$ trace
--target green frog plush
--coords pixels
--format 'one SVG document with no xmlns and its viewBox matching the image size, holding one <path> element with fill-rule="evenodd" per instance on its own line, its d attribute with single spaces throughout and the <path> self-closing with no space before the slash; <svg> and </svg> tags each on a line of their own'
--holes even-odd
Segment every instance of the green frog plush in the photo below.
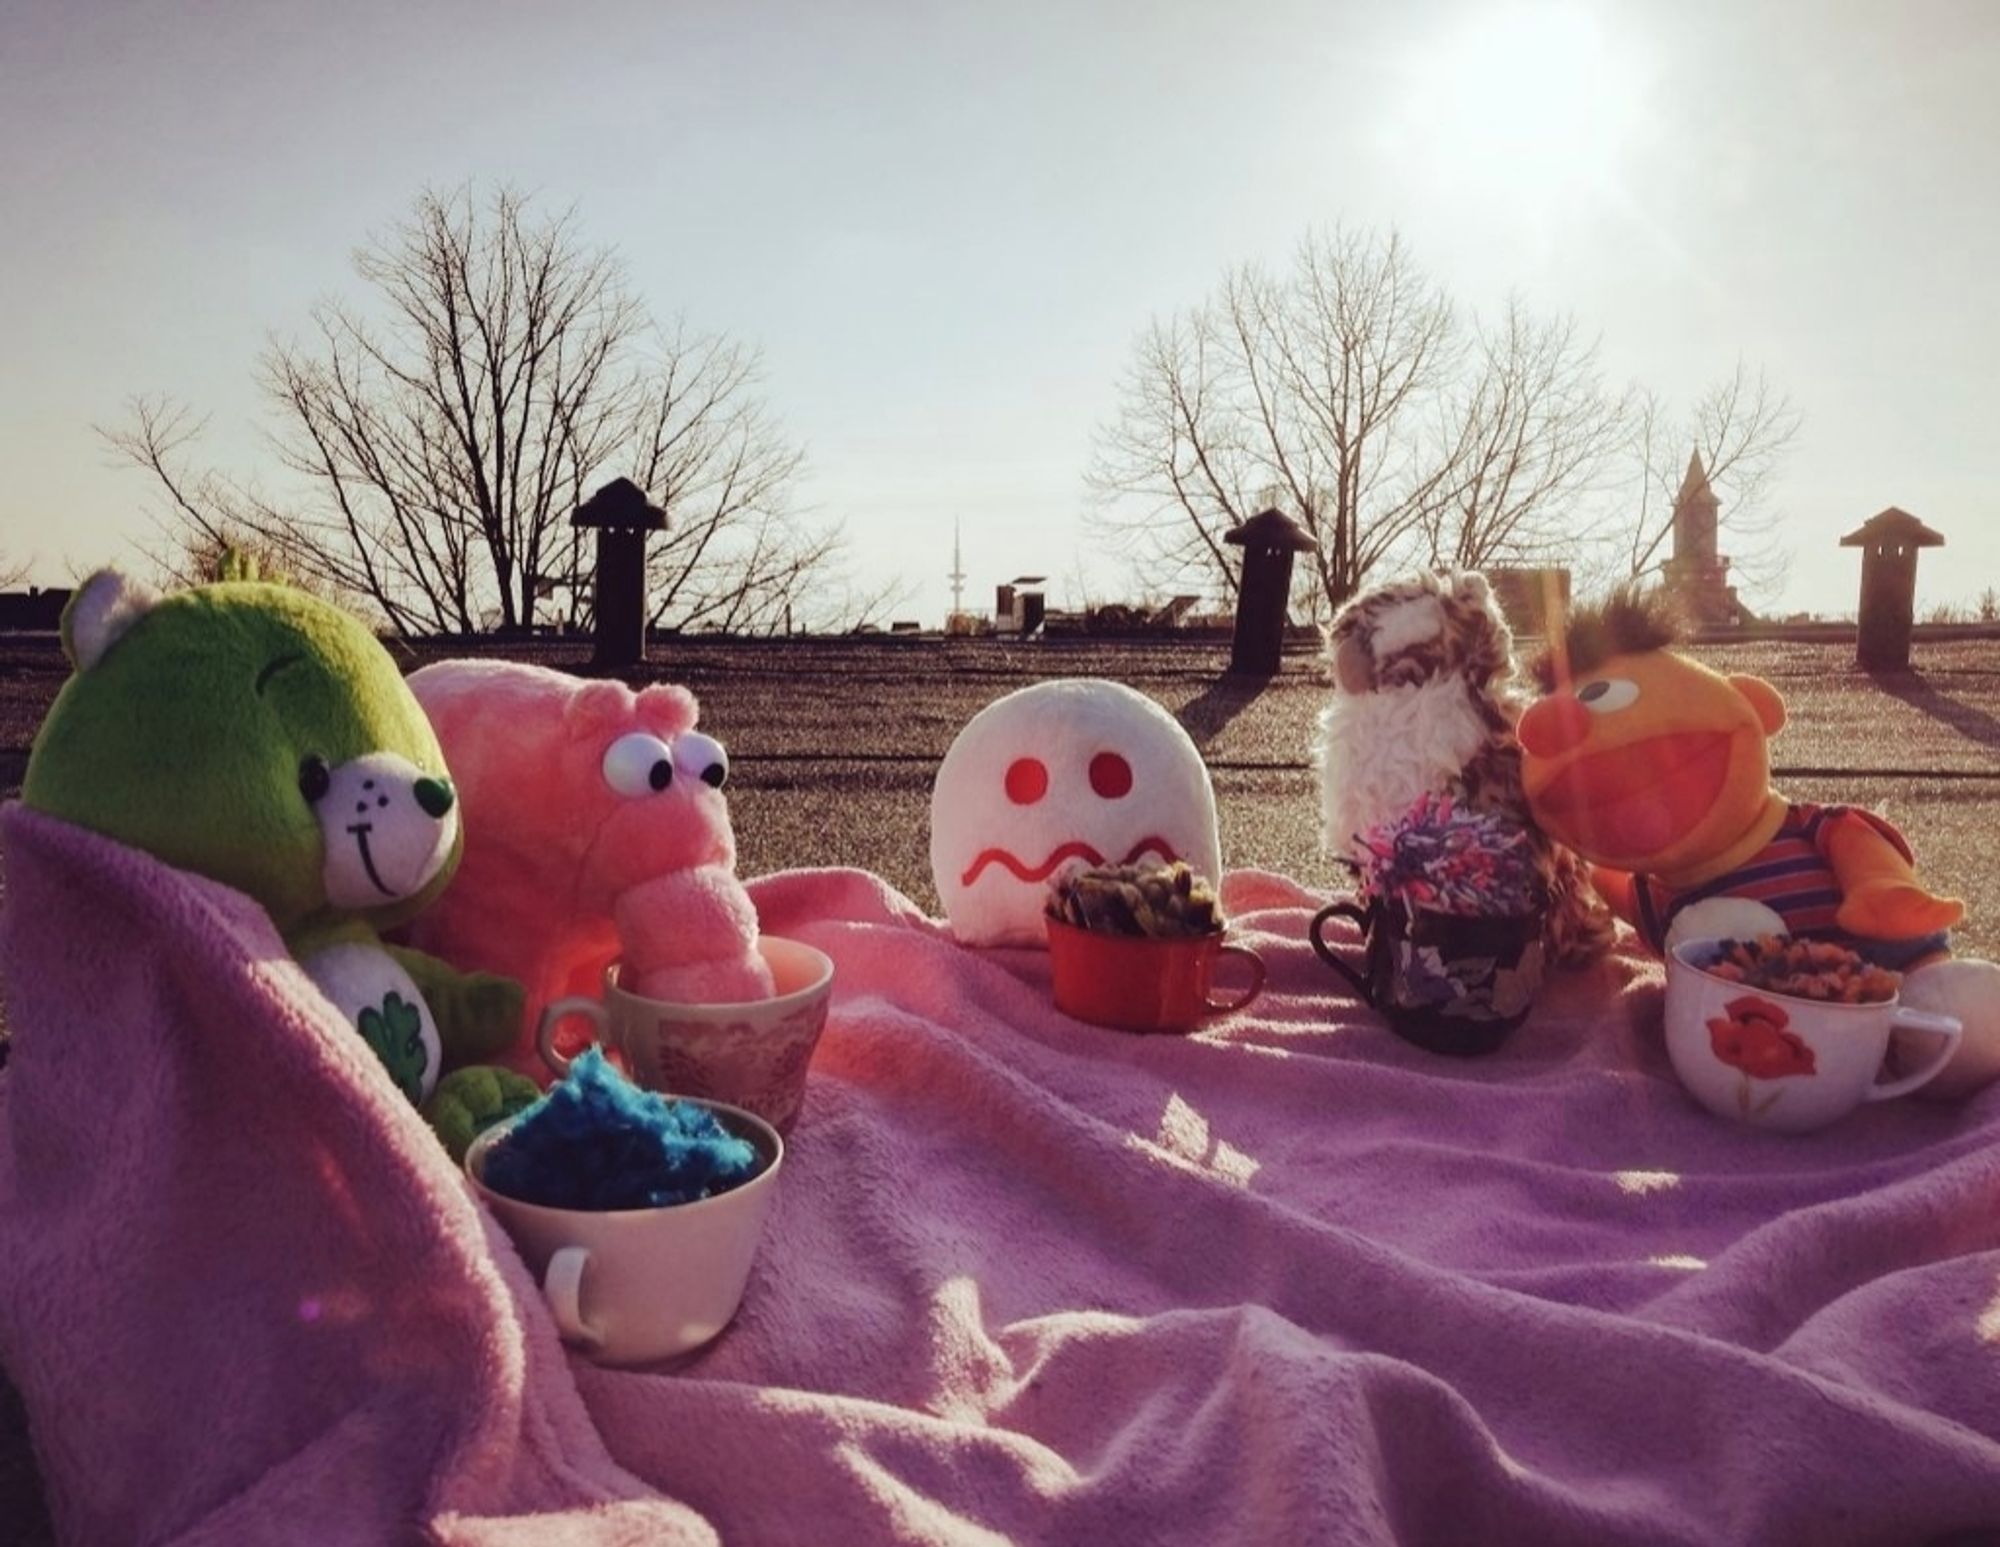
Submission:
<svg viewBox="0 0 2000 1547">
<path fill-rule="evenodd" d="M 62 617 L 63 643 L 74 669 L 36 737 L 21 796 L 27 805 L 241 890 L 261 903 L 304 971 L 375 1051 L 391 1078 L 458 1154 L 478 1130 L 535 1098 L 532 1081 L 490 1068 L 443 1069 L 507 1049 L 518 1034 L 523 994 L 517 982 L 486 974 L 460 975 L 434 957 L 384 944 L 379 934 L 408 920 L 444 889 L 460 857 L 459 803 L 430 724 L 382 644 L 354 617 L 291 586 L 230 580 L 157 598 L 110 569 L 82 584 Z"/>
</svg>

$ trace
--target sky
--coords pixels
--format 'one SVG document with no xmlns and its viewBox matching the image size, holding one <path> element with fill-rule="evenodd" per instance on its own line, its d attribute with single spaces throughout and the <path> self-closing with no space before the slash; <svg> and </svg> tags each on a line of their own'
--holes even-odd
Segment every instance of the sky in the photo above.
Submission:
<svg viewBox="0 0 2000 1547">
<path fill-rule="evenodd" d="M 1851 613 L 1860 563 L 1837 539 L 1889 504 L 1912 511 L 1947 539 L 1919 566 L 1919 612 L 2000 585 L 2000 8 L 1983 0 L 1624 0 L 1259 0 L 1097 4 L 612 3 L 0 0 L 0 568 L 26 559 L 40 584 L 113 560 L 143 567 L 155 492 L 97 440 L 133 393 L 166 393 L 211 416 L 204 459 L 243 475 L 262 465 L 255 363 L 267 337 L 300 334 L 316 299 L 363 296 L 351 251 L 401 216 L 424 186 L 510 182 L 575 215 L 586 238 L 616 248 L 651 308 L 760 349 L 767 406 L 808 452 L 800 502 L 844 527 L 854 575 L 904 579 L 903 615 L 941 622 L 957 522 L 971 603 L 1019 573 L 1048 574 L 1054 601 L 1119 594 L 1128 572 L 1086 525 L 1085 471 L 1138 336 L 1152 320 L 1199 303 L 1236 263 L 1282 264 L 1308 229 L 1400 230 L 1424 268 L 1470 311 L 1489 312 L 1511 294 L 1598 337 L 1605 373 L 1682 403 L 1743 359 L 1792 397 L 1803 429 L 1770 495 L 1794 560 L 1768 609 Z"/>
</svg>

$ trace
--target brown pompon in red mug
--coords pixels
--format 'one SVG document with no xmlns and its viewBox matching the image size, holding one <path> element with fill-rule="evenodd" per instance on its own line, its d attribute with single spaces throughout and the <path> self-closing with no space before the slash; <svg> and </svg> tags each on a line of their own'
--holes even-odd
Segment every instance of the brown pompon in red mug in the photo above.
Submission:
<svg viewBox="0 0 2000 1547">
<path fill-rule="evenodd" d="M 1138 1032 L 1186 1032 L 1208 1017 L 1243 1009 L 1259 995 L 1265 979 L 1265 963 L 1250 947 L 1225 942 L 1221 931 L 1171 939 L 1099 933 L 1050 917 L 1046 919 L 1056 1008 L 1077 1019 L 1110 1028 Z M 1220 958 L 1231 955 L 1247 964 L 1250 975 L 1248 987 L 1230 998 L 1216 999 L 1213 980 Z"/>
</svg>

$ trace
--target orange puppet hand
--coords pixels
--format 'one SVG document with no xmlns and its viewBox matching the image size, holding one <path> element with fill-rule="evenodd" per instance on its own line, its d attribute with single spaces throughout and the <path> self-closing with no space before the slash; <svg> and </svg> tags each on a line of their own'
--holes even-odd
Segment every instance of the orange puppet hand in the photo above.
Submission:
<svg viewBox="0 0 2000 1547">
<path fill-rule="evenodd" d="M 1899 882 L 1884 878 L 1867 881 L 1847 892 L 1835 918 L 1841 928 L 1863 938 L 1890 940 L 1909 939 L 1952 928 L 1963 920 L 1964 904 L 1956 899 L 1939 897 L 1913 882 Z"/>
<path fill-rule="evenodd" d="M 1964 907 L 1959 900 L 1939 897 L 1917 882 L 1911 861 L 1882 831 L 1865 819 L 1849 812 L 1833 820 L 1823 838 L 1824 852 L 1840 884 L 1844 897 L 1835 919 L 1841 928 L 1855 935 L 1872 939 L 1909 939 L 1953 927 L 1963 919 Z"/>
</svg>

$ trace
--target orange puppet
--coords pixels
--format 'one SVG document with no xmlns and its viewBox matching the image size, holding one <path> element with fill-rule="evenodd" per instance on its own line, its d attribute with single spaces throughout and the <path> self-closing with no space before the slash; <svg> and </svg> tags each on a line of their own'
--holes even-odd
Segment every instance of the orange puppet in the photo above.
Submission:
<svg viewBox="0 0 2000 1547">
<path fill-rule="evenodd" d="M 1967 1028 L 1961 1052 L 1927 1090 L 1942 1095 L 1963 1094 L 2000 1076 L 2000 965 L 1952 958 L 1947 931 L 1963 917 L 1962 903 L 1933 894 L 1918 880 L 1909 846 L 1891 824 L 1861 808 L 1794 803 L 1770 787 L 1769 741 L 1786 723 L 1778 692 L 1760 677 L 1722 674 L 1670 650 L 1676 636 L 1664 609 L 1647 598 L 1621 593 L 1602 608 L 1574 614 L 1537 669 L 1545 694 L 1519 721 L 1524 792 L 1541 827 L 1592 862 L 1594 882 L 1606 900 L 1657 952 L 1688 936 L 1743 936 L 1779 932 L 1837 940 L 1877 964 L 1904 972 L 1904 1002 L 1961 1018 Z"/>
</svg>

